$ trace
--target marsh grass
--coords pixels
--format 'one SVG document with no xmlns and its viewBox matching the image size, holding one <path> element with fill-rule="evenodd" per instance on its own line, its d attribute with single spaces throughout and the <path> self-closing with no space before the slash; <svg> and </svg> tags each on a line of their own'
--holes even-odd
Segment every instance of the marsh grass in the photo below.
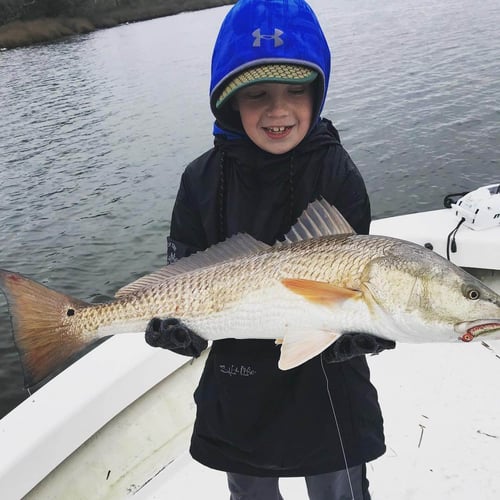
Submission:
<svg viewBox="0 0 500 500">
<path fill-rule="evenodd" d="M 87 33 L 96 29 L 96 27 L 89 19 L 83 18 L 70 18 L 61 17 L 57 18 L 45 18 L 29 21 L 15 21 L 0 27 L 0 48 L 12 48 L 20 46 L 29 45 L 35 43 L 48 41 L 75 34 Z"/>
<path fill-rule="evenodd" d="M 236 0 L 177 0 L 159 5 L 153 1 L 150 5 L 145 1 L 135 7 L 122 7 L 102 12 L 97 12 L 84 17 L 45 17 L 33 20 L 15 21 L 0 26 L 0 49 L 4 48 L 8 49 L 37 43 L 50 41 L 77 34 L 88 33 L 97 29 L 109 28 L 123 23 L 141 21 L 176 14 L 180 12 L 199 10 L 234 3 Z"/>
</svg>

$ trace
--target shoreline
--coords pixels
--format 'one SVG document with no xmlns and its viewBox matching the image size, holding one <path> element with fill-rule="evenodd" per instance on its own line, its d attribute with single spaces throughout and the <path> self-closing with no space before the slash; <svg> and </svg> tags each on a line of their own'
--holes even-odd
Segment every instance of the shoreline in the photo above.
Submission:
<svg viewBox="0 0 500 500">
<path fill-rule="evenodd" d="M 178 14 L 182 12 L 201 10 L 235 3 L 235 0 L 193 0 L 185 2 L 181 5 L 174 4 L 166 5 L 152 5 L 148 7 L 127 8 L 127 7 L 95 13 L 88 16 L 69 16 L 45 17 L 29 20 L 16 20 L 0 26 L 0 50 L 4 50 L 29 46 L 34 44 L 55 41 L 68 36 L 89 33 L 101 29 L 111 28 L 126 23 L 143 21 Z"/>
</svg>

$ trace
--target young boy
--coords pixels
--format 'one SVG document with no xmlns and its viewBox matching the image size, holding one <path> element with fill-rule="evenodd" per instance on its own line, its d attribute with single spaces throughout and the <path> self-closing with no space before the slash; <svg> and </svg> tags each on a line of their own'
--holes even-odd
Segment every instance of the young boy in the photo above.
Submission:
<svg viewBox="0 0 500 500">
<path fill-rule="evenodd" d="M 215 119 L 215 146 L 185 168 L 173 212 L 167 253 L 170 262 L 208 247 L 242 231 L 271 245 L 283 236 L 310 202 L 321 197 L 338 208 L 358 233 L 368 233 L 370 221 L 369 201 L 361 175 L 342 146 L 334 125 L 320 116 L 327 90 L 330 71 L 330 51 L 313 10 L 302 0 L 240 0 L 229 12 L 222 25 L 213 51 L 210 102 Z M 369 499 L 365 465 L 385 452 L 382 418 L 375 389 L 370 382 L 368 365 L 363 354 L 394 347 L 394 343 L 363 334 L 348 333 L 321 355 L 288 372 L 278 370 L 279 347 L 273 341 L 224 339 L 214 342 L 195 396 L 197 411 L 190 451 L 195 459 L 209 467 L 226 471 L 232 500 L 254 499 L 279 500 L 278 477 L 305 476 L 310 499 L 319 500 L 348 498 Z M 173 318 L 151 320 L 146 333 L 147 343 L 196 357 L 208 344 Z"/>
</svg>

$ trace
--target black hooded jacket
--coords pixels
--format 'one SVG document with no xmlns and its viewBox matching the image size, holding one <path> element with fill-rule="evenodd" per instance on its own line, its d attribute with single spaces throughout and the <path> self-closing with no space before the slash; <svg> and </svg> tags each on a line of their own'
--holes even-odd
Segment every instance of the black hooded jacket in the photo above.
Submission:
<svg viewBox="0 0 500 500">
<path fill-rule="evenodd" d="M 305 476 L 339 470 L 345 467 L 320 355 L 291 371 L 278 370 L 280 347 L 270 340 L 240 340 L 226 339 L 214 342 L 195 396 L 197 412 L 190 450 L 193 457 L 209 467 L 225 471 L 260 476 Z M 269 244 L 281 239 L 309 202 L 322 197 L 336 206 L 358 233 L 368 233 L 370 221 L 370 207 L 364 183 L 357 168 L 341 145 L 337 131 L 329 121 L 323 119 L 296 148 L 287 154 L 273 155 L 262 151 L 246 139 L 229 140 L 217 135 L 215 147 L 191 163 L 184 172 L 174 208 L 168 248 L 170 261 L 206 248 L 240 231 Z M 385 452 L 382 417 L 365 358 L 361 356 L 345 362 L 323 365 L 329 381 L 331 394 L 349 467 L 375 459 Z"/>
</svg>

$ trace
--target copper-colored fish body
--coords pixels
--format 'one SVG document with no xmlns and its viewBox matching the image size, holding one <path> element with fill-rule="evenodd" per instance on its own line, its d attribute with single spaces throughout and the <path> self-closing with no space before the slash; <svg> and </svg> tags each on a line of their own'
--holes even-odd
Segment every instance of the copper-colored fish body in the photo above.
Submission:
<svg viewBox="0 0 500 500">
<path fill-rule="evenodd" d="M 345 332 L 364 332 L 401 342 L 454 342 L 479 335 L 492 339 L 500 337 L 500 297 L 466 272 L 430 251 L 412 243 L 381 236 L 356 235 L 338 212 L 323 201 L 313 203 L 283 241 L 271 247 L 246 235 L 238 235 L 221 244 L 165 267 L 120 289 L 115 300 L 105 304 L 89 304 L 51 290 L 16 273 L 0 270 L 0 287 L 6 292 L 12 317 L 14 334 L 24 367 L 27 385 L 35 384 L 102 337 L 124 333 L 143 333 L 151 317 L 176 317 L 207 340 L 259 338 L 280 340 L 281 346 L 280 368 L 291 369 L 318 354 Z"/>
</svg>

